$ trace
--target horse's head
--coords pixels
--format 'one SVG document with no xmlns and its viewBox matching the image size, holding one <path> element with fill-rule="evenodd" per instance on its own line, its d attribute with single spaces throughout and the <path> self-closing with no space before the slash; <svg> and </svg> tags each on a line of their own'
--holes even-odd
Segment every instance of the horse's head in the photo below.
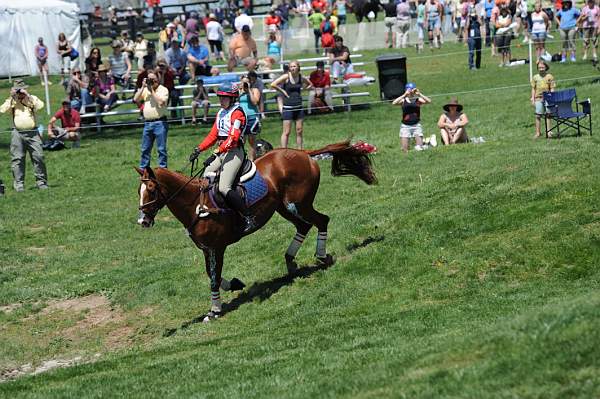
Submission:
<svg viewBox="0 0 600 399">
<path fill-rule="evenodd" d="M 153 171 L 150 167 L 143 169 L 135 168 L 140 175 L 139 199 L 140 203 L 139 209 L 144 214 L 141 222 L 141 226 L 146 228 L 154 226 L 154 218 L 159 211 L 165 204 L 165 195 L 161 190 L 159 183 Z"/>
</svg>

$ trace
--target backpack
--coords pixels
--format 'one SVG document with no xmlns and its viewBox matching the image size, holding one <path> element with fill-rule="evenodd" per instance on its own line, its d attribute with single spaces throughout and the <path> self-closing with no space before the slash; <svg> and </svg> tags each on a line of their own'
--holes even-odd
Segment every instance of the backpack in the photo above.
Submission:
<svg viewBox="0 0 600 399">
<path fill-rule="evenodd" d="M 322 32 L 325 33 L 332 33 L 333 31 L 332 25 L 330 21 L 325 21 L 323 27 Z"/>
</svg>

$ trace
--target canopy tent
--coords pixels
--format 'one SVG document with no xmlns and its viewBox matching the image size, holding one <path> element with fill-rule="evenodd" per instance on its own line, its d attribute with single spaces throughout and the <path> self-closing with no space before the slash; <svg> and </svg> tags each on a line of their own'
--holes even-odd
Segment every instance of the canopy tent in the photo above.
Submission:
<svg viewBox="0 0 600 399">
<path fill-rule="evenodd" d="M 78 4 L 80 8 L 80 13 L 89 13 L 93 12 L 96 5 L 100 6 L 102 10 L 106 10 L 109 6 L 113 6 L 119 10 L 123 10 L 128 7 L 139 8 L 143 7 L 145 0 L 79 0 L 64 0 L 69 2 Z"/>
<path fill-rule="evenodd" d="M 79 7 L 75 4 L 57 0 L 1 0 L 0 5 L 0 35 L 3 39 L 0 43 L 0 77 L 30 75 L 38 75 L 38 69 L 34 49 L 37 43 L 38 38 L 42 37 L 49 53 L 48 61 L 51 74 L 60 73 L 60 62 L 56 47 L 59 33 L 64 32 L 72 47 L 81 52 L 81 36 L 79 20 Z"/>
</svg>

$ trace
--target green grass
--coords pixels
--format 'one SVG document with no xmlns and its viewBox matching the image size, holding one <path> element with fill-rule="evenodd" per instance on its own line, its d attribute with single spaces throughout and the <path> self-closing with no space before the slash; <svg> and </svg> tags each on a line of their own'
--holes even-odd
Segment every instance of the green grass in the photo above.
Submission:
<svg viewBox="0 0 600 399">
<path fill-rule="evenodd" d="M 35 191 L 28 161 L 27 191 L 19 196 L 10 189 L 0 203 L 0 305 L 23 304 L 13 312 L 0 312 L 0 370 L 78 356 L 92 362 L 0 384 L 0 397 L 222 397 L 265 398 L 350 397 L 354 398 L 521 397 L 537 398 L 592 397 L 600 396 L 599 296 L 600 224 L 598 136 L 534 141 L 528 86 L 458 95 L 471 121 L 470 133 L 487 138 L 486 144 L 443 147 L 420 153 L 401 154 L 398 137 L 400 110 L 387 104 L 374 104 L 371 109 L 306 119 L 305 145 L 312 149 L 353 135 L 379 146 L 374 161 L 380 184 L 370 188 L 354 179 L 330 177 L 328 162 L 322 162 L 322 180 L 315 207 L 331 217 L 329 251 L 338 255 L 337 265 L 291 281 L 280 278 L 285 274 L 283 254 L 294 232 L 292 226 L 277 216 L 261 231 L 230 247 L 226 254 L 225 277 L 238 277 L 249 285 L 243 294 L 224 294 L 224 302 L 235 301 L 241 305 L 216 323 L 182 326 L 208 310 L 209 290 L 201 253 L 193 247 L 179 223 L 165 210 L 160 213 L 155 228 L 143 231 L 135 224 L 138 180 L 133 168 L 138 162 L 141 127 L 86 135 L 81 149 L 46 154 L 51 190 Z M 482 71 L 468 73 L 465 54 L 419 59 L 409 50 L 409 78 L 435 101 L 422 111 L 425 131 L 432 134 L 439 114 L 450 93 L 527 84 L 527 67 L 500 69 L 486 54 Z M 77 327 L 95 312 L 44 311 L 46 304 L 93 294 L 106 296 L 112 305 L 111 319 L 82 331 Z M 178 169 L 208 129 L 171 126 L 169 141 L 170 166 Z M 552 72 L 558 80 L 594 74 L 589 64 L 552 65 Z M 598 86 L 584 80 L 558 84 L 560 88 L 575 86 L 580 97 L 598 102 Z M 315 232 L 311 232 L 297 258 L 303 267 L 313 264 Z M 4 181 L 9 180 L 8 134 L 0 134 L 0 160 Z M 265 123 L 263 137 L 277 143 L 281 122 L 274 117 Z M 60 98 L 56 84 L 53 89 L 54 110 Z M 451 53 L 463 50 L 458 44 L 442 50 Z M 8 129 L 7 117 L 1 117 L 0 130 Z M 373 85 L 371 102 L 378 98 L 378 89 Z M 365 52 L 368 61 L 380 52 Z M 365 68 L 376 75 L 372 63 Z"/>
</svg>

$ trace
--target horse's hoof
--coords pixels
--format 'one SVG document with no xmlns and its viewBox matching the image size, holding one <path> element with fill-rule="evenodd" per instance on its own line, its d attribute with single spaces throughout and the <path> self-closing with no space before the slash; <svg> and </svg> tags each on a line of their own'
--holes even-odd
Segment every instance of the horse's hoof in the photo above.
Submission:
<svg viewBox="0 0 600 399">
<path fill-rule="evenodd" d="M 296 273 L 298 268 L 297 263 L 296 263 L 294 258 L 290 256 L 286 255 L 285 257 L 286 265 L 288 272 L 288 274 L 292 275 Z"/>
<path fill-rule="evenodd" d="M 322 257 L 316 257 L 317 263 L 320 266 L 330 266 L 334 264 L 335 264 L 335 258 L 330 254 L 326 254 L 326 256 Z"/>
<path fill-rule="evenodd" d="M 213 320 L 215 320 L 221 317 L 221 312 L 217 311 L 212 311 L 211 309 L 205 316 L 202 321 L 203 323 L 207 323 Z"/>
<path fill-rule="evenodd" d="M 239 291 L 244 289 L 246 285 L 240 280 L 236 278 L 233 278 L 230 282 L 230 291 L 234 292 L 235 291 Z"/>
</svg>

